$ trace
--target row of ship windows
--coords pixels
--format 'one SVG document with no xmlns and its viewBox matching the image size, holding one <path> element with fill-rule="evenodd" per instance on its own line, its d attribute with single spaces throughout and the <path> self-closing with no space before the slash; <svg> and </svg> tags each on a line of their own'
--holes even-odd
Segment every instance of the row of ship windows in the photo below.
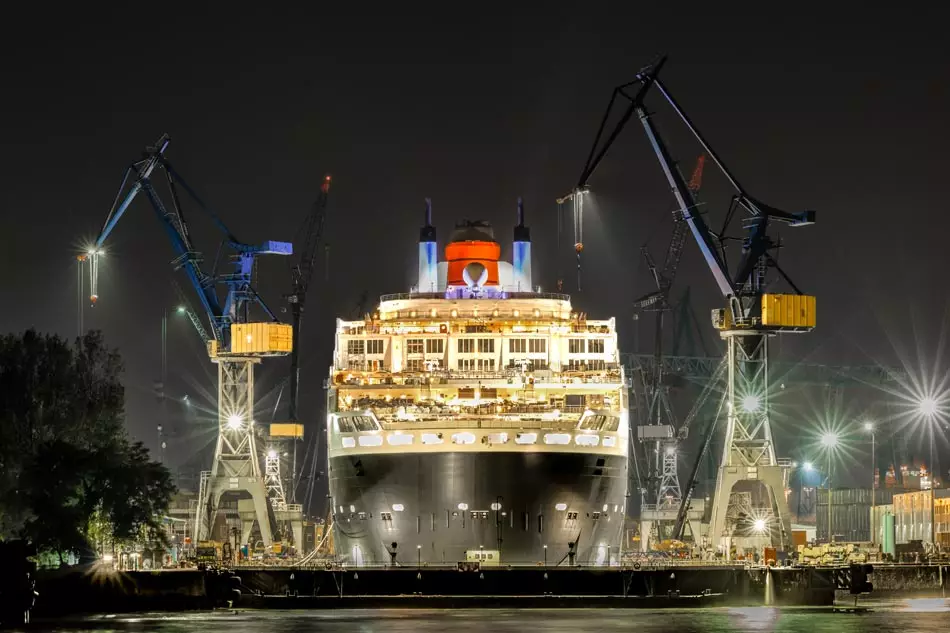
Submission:
<svg viewBox="0 0 950 633">
<path fill-rule="evenodd" d="M 496 367 L 496 358 L 459 358 L 456 363 L 456 370 L 461 371 L 494 371 Z M 405 371 L 416 372 L 437 371 L 445 369 L 442 359 L 425 359 L 418 358 L 405 360 L 404 365 Z M 606 361 L 601 359 L 590 359 L 584 360 L 570 359 L 565 366 L 568 371 L 604 371 L 607 365 Z M 385 363 L 380 360 L 365 360 L 350 358 L 346 366 L 352 370 L 364 370 L 377 371 L 385 369 Z M 550 365 L 546 361 L 530 360 L 524 364 L 524 370 L 530 372 L 549 369 Z M 514 368 L 520 365 L 512 362 L 507 366 Z"/>
<path fill-rule="evenodd" d="M 446 529 L 450 528 L 453 519 L 461 519 L 461 527 L 465 528 L 465 519 L 468 518 L 472 521 L 489 519 L 489 511 L 472 511 L 468 513 L 464 511 L 452 511 L 446 510 L 444 516 L 444 525 Z M 575 528 L 579 516 L 579 512 L 571 511 L 564 514 L 562 528 Z M 497 517 L 496 522 L 503 522 L 503 518 L 507 518 L 511 528 L 515 527 L 515 512 L 499 511 Z M 384 511 L 379 513 L 379 517 L 388 529 L 393 529 L 393 512 Z M 609 517 L 607 510 L 607 504 L 603 512 L 596 511 L 587 514 L 587 518 L 596 521 L 603 517 Z M 530 523 L 530 516 L 528 512 L 521 512 L 520 523 L 523 530 L 528 531 Z M 365 520 L 373 517 L 365 512 L 353 512 L 353 506 L 351 506 L 350 518 Z M 539 513 L 536 518 L 537 532 L 543 532 L 544 526 L 544 513 Z M 436 531 L 437 516 L 434 512 L 429 515 L 430 531 Z M 416 515 L 416 531 L 421 534 L 422 526 L 422 516 Z M 615 512 L 618 506 L 614 505 Z M 401 512 L 401 508 L 395 512 Z"/>
<path fill-rule="evenodd" d="M 445 338 L 429 338 L 427 339 L 407 339 L 406 344 L 406 354 L 443 354 L 445 347 Z M 547 339 L 537 338 L 508 338 L 508 353 L 533 353 L 540 354 L 547 353 Z M 495 338 L 462 338 L 457 340 L 457 352 L 461 354 L 484 353 L 495 353 Z M 369 339 L 367 340 L 347 340 L 347 354 L 352 355 L 384 355 L 385 339 Z M 572 338 L 568 340 L 568 352 L 572 354 L 603 354 L 605 350 L 605 339 L 594 339 Z"/>
<path fill-rule="evenodd" d="M 383 445 L 383 437 L 379 435 L 362 435 L 357 438 L 349 437 L 340 438 L 343 448 L 366 447 L 375 447 Z M 616 437 L 601 437 L 589 434 L 579 434 L 573 437 L 575 445 L 590 447 L 601 445 L 608 448 L 616 446 Z M 407 433 L 393 433 L 386 436 L 386 442 L 392 446 L 405 446 L 413 444 L 415 435 Z M 570 445 L 572 437 L 570 433 L 548 433 L 543 436 L 544 445 Z M 509 435 L 506 431 L 484 435 L 480 442 L 487 445 L 506 444 L 509 440 Z M 469 432 L 458 432 L 451 435 L 452 444 L 469 445 L 476 443 L 476 434 Z M 521 445 L 537 444 L 538 434 L 531 432 L 517 433 L 514 439 L 515 443 Z M 436 445 L 444 443 L 443 433 L 421 433 L 421 442 L 425 445 Z M 345 419 L 339 419 L 342 424 Z M 612 430 L 616 431 L 616 424 Z"/>
</svg>

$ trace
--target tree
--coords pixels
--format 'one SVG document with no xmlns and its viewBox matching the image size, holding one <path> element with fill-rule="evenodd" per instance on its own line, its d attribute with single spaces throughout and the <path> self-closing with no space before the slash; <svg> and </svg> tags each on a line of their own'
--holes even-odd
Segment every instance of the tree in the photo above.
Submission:
<svg viewBox="0 0 950 633">
<path fill-rule="evenodd" d="M 0 336 L 0 538 L 19 536 L 30 539 L 40 550 L 61 553 L 80 550 L 89 543 L 89 525 L 105 522 L 113 538 L 128 539 L 146 529 L 157 530 L 159 516 L 165 512 L 174 490 L 168 470 L 150 459 L 142 443 L 131 443 L 124 429 L 123 410 L 124 391 L 119 379 L 122 367 L 118 353 L 106 347 L 100 333 L 91 331 L 71 345 L 57 336 L 41 335 L 31 330 L 21 335 Z"/>
</svg>

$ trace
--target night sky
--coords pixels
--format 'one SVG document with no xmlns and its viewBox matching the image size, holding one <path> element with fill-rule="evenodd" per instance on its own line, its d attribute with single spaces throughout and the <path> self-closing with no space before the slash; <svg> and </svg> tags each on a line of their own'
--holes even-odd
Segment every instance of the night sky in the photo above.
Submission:
<svg viewBox="0 0 950 633">
<path fill-rule="evenodd" d="M 569 241 L 556 256 L 555 199 L 575 185 L 611 91 L 659 53 L 670 54 L 663 79 L 752 195 L 780 209 L 818 211 L 816 226 L 779 231 L 786 244 L 779 261 L 803 290 L 818 296 L 819 327 L 811 334 L 783 339 L 781 357 L 837 364 L 885 362 L 932 373 L 947 309 L 947 164 L 950 56 L 937 16 L 862 10 L 794 15 L 767 2 L 751 13 L 713 3 L 700 11 L 677 5 L 651 13 L 634 4 L 514 11 L 508 6 L 356 6 L 347 16 L 334 9 L 246 14 L 239 4 L 178 12 L 164 5 L 101 11 L 88 4 L 79 12 L 14 16 L 4 31 L 0 209 L 3 215 L 1 331 L 38 330 L 77 335 L 77 252 L 98 233 L 126 167 L 165 131 L 172 137 L 168 158 L 244 241 L 293 240 L 326 172 L 334 175 L 328 224 L 329 267 L 317 272 L 305 324 L 302 383 L 304 416 L 317 417 L 336 316 L 353 316 L 359 297 L 406 290 L 412 282 L 424 197 L 432 197 L 441 246 L 456 220 L 489 219 L 509 255 L 517 196 L 523 196 L 534 242 L 536 282 L 553 291 L 559 261 L 576 305 L 594 317 L 616 315 L 624 350 L 635 347 L 631 300 L 652 289 L 638 249 L 647 241 L 660 259 L 668 239 L 673 199 L 639 124 L 632 123 L 591 181 L 599 205 L 587 219 L 581 293 L 576 291 Z M 160 374 L 162 312 L 176 306 L 169 242 L 144 199 L 140 199 L 113 232 L 102 267 L 98 307 L 85 309 L 85 327 L 100 329 L 125 358 L 128 430 L 154 448 L 159 415 L 152 389 Z M 214 381 L 197 337 L 183 318 L 169 316 L 167 393 L 212 406 Z M 675 293 L 689 285 L 701 324 L 719 297 L 690 237 Z M 183 419 L 175 406 L 170 430 L 195 442 L 167 456 L 178 467 L 211 442 L 209 421 Z M 650 101 L 687 174 L 700 152 L 662 102 Z M 276 310 L 290 283 L 287 260 L 264 258 L 258 288 Z M 703 193 L 713 225 L 720 222 L 728 199 L 720 179 L 707 167 Z M 211 262 L 218 239 L 193 210 L 195 240 Z M 262 393 L 286 373 L 286 360 L 271 360 L 260 370 Z M 272 401 L 262 397 L 259 417 L 270 422 Z"/>
</svg>

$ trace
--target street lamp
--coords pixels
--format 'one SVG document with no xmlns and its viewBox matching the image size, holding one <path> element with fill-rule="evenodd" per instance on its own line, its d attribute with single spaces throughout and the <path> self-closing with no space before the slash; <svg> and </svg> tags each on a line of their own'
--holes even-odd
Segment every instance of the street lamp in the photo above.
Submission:
<svg viewBox="0 0 950 633">
<path fill-rule="evenodd" d="M 839 438 L 837 434 L 833 432 L 828 431 L 821 434 L 821 443 L 825 450 L 827 459 L 827 494 L 828 516 L 828 542 L 832 543 L 832 493 L 831 489 L 832 461 L 832 453 L 838 444 Z"/>
<path fill-rule="evenodd" d="M 873 423 L 866 420 L 863 424 L 864 431 L 870 433 L 872 448 L 872 490 L 871 516 L 872 520 L 871 529 L 872 531 L 870 535 L 873 542 L 877 542 L 877 529 L 874 520 L 874 511 L 876 504 L 876 489 L 878 472 L 877 468 L 875 448 L 875 428 Z"/>
<path fill-rule="evenodd" d="M 927 417 L 932 417 L 936 415 L 938 408 L 937 401 L 931 397 L 924 397 L 918 404 L 918 412 Z"/>
<path fill-rule="evenodd" d="M 805 472 L 809 472 L 813 471 L 814 467 L 812 463 L 813 462 L 807 461 L 803 463 L 803 468 Z"/>
<path fill-rule="evenodd" d="M 921 399 L 918 404 L 918 413 L 927 419 L 928 424 L 930 447 L 929 473 L 930 475 L 930 488 L 934 489 L 934 475 L 937 470 L 935 463 L 936 459 L 935 453 L 934 426 L 938 412 L 939 406 L 937 401 L 934 397 L 928 396 Z"/>
</svg>

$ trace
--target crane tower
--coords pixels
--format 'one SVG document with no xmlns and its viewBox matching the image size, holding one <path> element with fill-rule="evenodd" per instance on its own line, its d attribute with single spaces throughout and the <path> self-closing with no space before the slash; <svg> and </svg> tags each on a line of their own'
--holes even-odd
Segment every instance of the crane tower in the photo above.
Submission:
<svg viewBox="0 0 950 633">
<path fill-rule="evenodd" d="M 255 419 L 254 368 L 263 358 L 288 354 L 292 347 L 292 326 L 280 323 L 252 285 L 251 280 L 257 257 L 261 255 L 292 255 L 292 245 L 288 242 L 268 241 L 255 246 L 241 242 L 174 169 L 164 155 L 171 139 L 164 134 L 156 144 L 147 148 L 142 159 L 128 167 L 112 208 L 94 245 L 89 251 L 91 302 L 97 302 L 97 265 L 104 243 L 140 192 L 148 199 L 174 250 L 173 268 L 183 270 L 197 296 L 209 327 L 207 335 L 196 314 L 189 314 L 205 342 L 210 359 L 218 366 L 217 418 L 218 433 L 212 469 L 201 473 L 195 522 L 195 541 L 209 539 L 222 497 L 227 494 L 252 498 L 253 511 L 242 512 L 242 542 L 247 542 L 256 518 L 265 547 L 273 542 L 274 511 L 268 500 L 257 441 L 259 429 Z M 202 210 L 223 235 L 223 242 L 231 251 L 226 272 L 217 272 L 217 264 L 210 274 L 202 268 L 202 255 L 195 247 L 182 209 L 179 188 Z M 161 197 L 152 179 L 161 172 L 167 184 L 167 195 Z M 251 311 L 255 309 L 263 316 L 255 317 Z M 224 286 L 223 301 L 219 289 Z"/>
<path fill-rule="evenodd" d="M 675 198 L 680 216 L 685 220 L 723 298 L 723 305 L 712 313 L 713 325 L 727 344 L 725 403 L 726 430 L 723 453 L 718 472 L 710 526 L 706 538 L 707 551 L 721 549 L 728 555 L 729 547 L 727 521 L 732 493 L 764 488 L 769 502 L 767 529 L 771 542 L 788 551 L 791 544 L 790 516 L 784 493 L 788 461 L 777 458 L 770 425 L 768 349 L 770 338 L 782 333 L 811 331 L 815 325 L 815 296 L 804 295 L 781 268 L 772 253 L 781 245 L 767 234 L 771 222 L 796 227 L 814 224 L 815 212 L 788 213 L 765 204 L 746 192 L 658 77 L 664 58 L 638 71 L 634 80 L 615 89 L 573 197 L 588 191 L 588 180 L 626 124 L 635 117 L 640 121 Z M 655 89 L 661 93 L 735 191 L 721 232 L 714 234 L 698 210 L 697 201 L 645 105 L 645 97 Z M 605 141 L 601 143 L 614 103 L 620 98 L 629 103 Z M 792 290 L 788 295 L 768 292 L 767 276 L 774 269 Z M 725 235 L 736 212 L 746 212 L 741 240 Z M 741 253 L 733 270 L 727 264 L 726 243 L 741 242 Z"/>
</svg>

